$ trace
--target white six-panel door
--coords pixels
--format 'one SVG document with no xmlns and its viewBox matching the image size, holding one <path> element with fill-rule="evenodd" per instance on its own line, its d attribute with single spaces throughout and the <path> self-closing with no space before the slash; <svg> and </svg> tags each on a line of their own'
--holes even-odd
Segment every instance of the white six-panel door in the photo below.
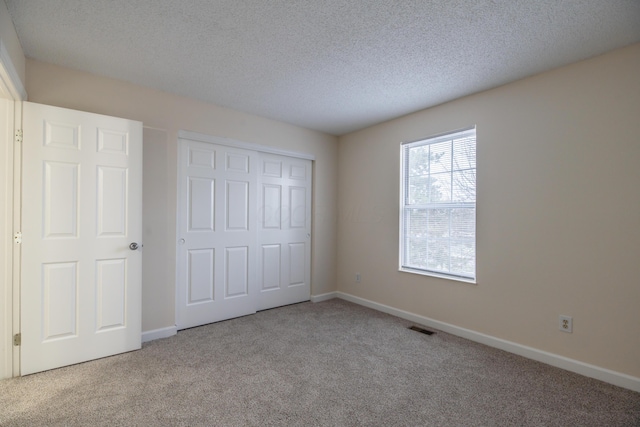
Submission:
<svg viewBox="0 0 640 427">
<path fill-rule="evenodd" d="M 254 313 L 259 310 L 310 300 L 310 261 L 311 161 L 273 154 L 266 154 L 253 150 L 186 139 L 179 139 L 178 249 L 177 326 L 182 329 Z"/>
<path fill-rule="evenodd" d="M 285 156 L 261 153 L 260 157 L 259 180 L 260 184 L 258 204 L 260 214 L 258 234 L 259 248 L 257 269 L 258 273 L 260 294 L 258 300 L 258 310 L 266 309 L 309 300 L 310 296 L 310 262 L 311 250 L 310 246 L 311 218 L 311 161 Z"/>
<path fill-rule="evenodd" d="M 181 329 L 254 313 L 256 309 L 256 278 L 255 274 L 256 252 L 256 177 L 257 153 L 225 146 L 193 141 L 181 141 L 180 146 L 181 153 L 179 203 L 179 225 L 178 266 L 177 325 Z"/>
<path fill-rule="evenodd" d="M 131 243 L 140 243 L 142 232 L 142 124 L 138 122 L 24 102 L 22 257 L 21 278 L 21 327 L 22 341 L 20 361 L 22 375 L 68 365 L 141 348 L 141 251 L 129 249 Z"/>
</svg>

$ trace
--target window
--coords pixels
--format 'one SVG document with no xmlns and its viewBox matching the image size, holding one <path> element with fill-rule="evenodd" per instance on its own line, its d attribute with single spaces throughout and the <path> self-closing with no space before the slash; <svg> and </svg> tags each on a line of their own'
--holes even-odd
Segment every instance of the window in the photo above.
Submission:
<svg viewBox="0 0 640 427">
<path fill-rule="evenodd" d="M 400 270 L 474 282 L 476 277 L 476 242 L 475 235 L 476 201 L 476 133 L 475 128 L 431 137 L 423 140 L 401 144 L 401 192 L 400 233 Z"/>
</svg>

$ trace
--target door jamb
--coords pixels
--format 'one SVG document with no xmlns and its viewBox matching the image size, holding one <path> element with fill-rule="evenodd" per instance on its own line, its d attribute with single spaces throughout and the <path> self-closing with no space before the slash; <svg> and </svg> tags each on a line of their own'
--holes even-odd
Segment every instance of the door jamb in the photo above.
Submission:
<svg viewBox="0 0 640 427">
<path fill-rule="evenodd" d="M 7 296 L 4 306 L 6 310 L 5 319 L 8 323 L 0 332 L 0 338 L 9 344 L 6 355 L 11 367 L 6 366 L 0 367 L 0 377 L 19 376 L 20 372 L 20 346 L 13 346 L 13 335 L 19 333 L 20 329 L 20 261 L 21 253 L 19 245 L 13 243 L 13 234 L 21 229 L 21 139 L 17 135 L 16 131 L 22 128 L 22 102 L 27 100 L 27 94 L 22 82 L 14 66 L 7 48 L 0 39 L 0 93 L 6 99 L 13 101 L 13 125 L 10 132 L 5 133 L 6 143 L 7 167 L 4 172 L 10 194 L 7 200 L 11 200 L 10 206 L 3 207 L 6 211 L 6 220 L 0 227 L 8 233 L 7 240 L 0 242 L 6 249 L 6 265 L 10 266 L 0 285 L 0 294 Z"/>
</svg>

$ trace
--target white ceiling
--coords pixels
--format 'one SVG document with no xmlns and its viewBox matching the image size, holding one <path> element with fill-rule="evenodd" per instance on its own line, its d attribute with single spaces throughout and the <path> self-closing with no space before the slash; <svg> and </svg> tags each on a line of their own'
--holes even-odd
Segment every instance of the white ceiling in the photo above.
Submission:
<svg viewBox="0 0 640 427">
<path fill-rule="evenodd" d="M 25 54 L 31 58 L 163 90 L 336 135 L 347 133 L 367 126 L 640 41 L 640 0 L 229 0 L 6 0 Z"/>
</svg>

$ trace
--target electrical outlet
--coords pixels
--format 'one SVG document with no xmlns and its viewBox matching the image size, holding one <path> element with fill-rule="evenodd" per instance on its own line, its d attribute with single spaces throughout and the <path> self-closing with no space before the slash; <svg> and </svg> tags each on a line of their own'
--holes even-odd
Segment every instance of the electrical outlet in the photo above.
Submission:
<svg viewBox="0 0 640 427">
<path fill-rule="evenodd" d="M 360 283 L 361 281 L 361 275 L 360 273 L 356 273 L 355 277 L 356 283 Z"/>
<path fill-rule="evenodd" d="M 564 332 L 571 333 L 572 333 L 572 317 L 568 316 L 560 315 L 559 318 L 559 329 Z"/>
</svg>

